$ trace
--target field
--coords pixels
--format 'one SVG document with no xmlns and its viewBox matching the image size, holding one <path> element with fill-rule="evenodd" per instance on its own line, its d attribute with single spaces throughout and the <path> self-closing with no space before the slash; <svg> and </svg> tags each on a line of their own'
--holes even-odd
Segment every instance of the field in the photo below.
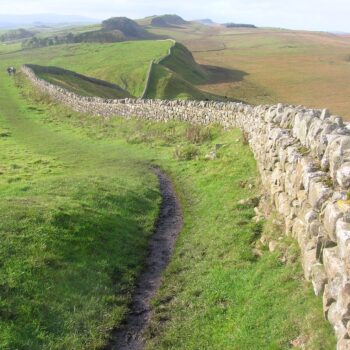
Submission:
<svg viewBox="0 0 350 350">
<path fill-rule="evenodd" d="M 326 79 L 332 57 L 345 57 L 347 39 L 320 33 L 306 33 L 267 29 L 251 30 L 230 30 L 191 25 L 186 28 L 148 29 L 157 34 L 166 33 L 185 43 L 193 51 L 197 64 L 182 45 L 176 45 L 171 56 L 165 58 L 172 41 L 138 41 L 110 44 L 74 44 L 19 51 L 16 45 L 0 48 L 0 348 L 6 350 L 20 349 L 77 350 L 104 349 L 113 330 L 120 326 L 128 310 L 136 279 L 142 270 L 147 251 L 147 244 L 155 226 L 161 201 L 160 187 L 150 165 L 158 165 L 172 180 L 183 211 L 184 226 L 179 236 L 172 259 L 162 278 L 162 285 L 152 303 L 154 314 L 145 335 L 147 349 L 209 350 L 276 349 L 304 348 L 310 350 L 332 350 L 336 342 L 331 326 L 324 320 L 321 299 L 314 296 L 310 282 L 304 281 L 297 243 L 284 235 L 281 220 L 274 213 L 269 220 L 256 222 L 254 209 L 261 193 L 255 161 L 244 137 L 238 130 L 224 130 L 216 125 L 201 127 L 178 122 L 160 123 L 118 117 L 106 118 L 76 113 L 52 101 L 45 95 L 35 90 L 21 73 L 14 78 L 5 75 L 6 66 L 28 63 L 59 67 L 116 84 L 136 97 L 142 93 L 151 60 L 156 60 L 147 97 L 175 98 L 217 98 L 221 95 L 254 103 L 265 103 L 300 97 L 300 102 L 321 100 L 322 88 L 312 92 L 312 87 L 330 81 Z M 40 72 L 43 78 L 82 94 L 107 96 L 111 93 L 72 74 L 50 74 Z M 273 252 L 258 244 L 263 236 L 279 241 L 279 248 Z M 345 73 L 345 64 L 334 64 L 335 71 Z M 339 106 L 329 106 L 334 110 L 347 101 L 337 94 Z M 215 149 L 217 158 L 209 161 L 206 155 Z M 341 77 L 337 89 L 348 79 Z M 315 64 L 320 70 L 318 79 Z"/>
<path fill-rule="evenodd" d="M 253 104 L 269 104 L 281 102 L 320 108 L 328 108 L 334 113 L 350 119 L 350 101 L 348 97 L 350 93 L 350 65 L 349 61 L 350 47 L 350 37 L 339 36 L 327 33 L 309 32 L 262 28 L 258 29 L 228 29 L 221 27 L 205 27 L 195 24 L 180 29 L 172 28 L 150 28 L 151 32 L 158 34 L 165 34 L 185 44 L 192 52 L 197 62 L 203 65 L 225 68 L 232 71 L 232 78 L 213 81 L 200 87 L 210 92 L 235 98 Z"/>
<path fill-rule="evenodd" d="M 262 226 L 252 222 L 253 207 L 237 205 L 238 201 L 256 195 L 257 188 L 241 187 L 243 182 L 255 184 L 256 169 L 252 156 L 237 131 L 224 132 L 215 126 L 202 133 L 200 144 L 193 143 L 191 136 L 195 132 L 182 123 L 159 124 L 115 118 L 109 121 L 77 114 L 49 102 L 45 97 L 32 92 L 23 80 L 18 80 L 25 100 L 19 96 L 13 81 L 2 79 L 1 91 L 2 154 L 1 228 L 2 236 L 1 257 L 2 305 L 1 348 L 26 347 L 33 349 L 96 349 L 103 344 L 111 328 L 120 322 L 126 309 L 135 276 L 140 269 L 147 239 L 151 231 L 158 208 L 159 198 L 155 176 L 146 168 L 149 162 L 160 164 L 174 179 L 184 210 L 185 228 L 180 237 L 174 259 L 165 276 L 165 285 L 156 301 L 156 318 L 150 330 L 149 348 L 199 349 L 229 349 L 250 346 L 249 329 L 254 329 L 256 349 L 265 349 L 268 342 L 279 349 L 288 348 L 289 342 L 301 334 L 306 335 L 312 349 L 331 349 L 334 343 L 330 327 L 323 320 L 320 301 L 312 295 L 311 287 L 303 280 L 299 260 L 287 266 L 280 263 L 276 254 L 267 253 L 262 260 L 253 257 L 251 245 L 261 235 Z M 206 162 L 203 157 L 217 142 L 225 145 L 216 161 Z M 273 284 L 282 282 L 283 289 L 272 289 Z M 196 154 L 195 159 L 186 161 L 188 154 Z"/>
<path fill-rule="evenodd" d="M 132 96 L 140 96 L 143 91 L 148 70 L 151 60 L 163 57 L 167 52 L 171 44 L 171 41 L 144 41 L 140 42 L 127 42 L 111 44 L 80 44 L 60 45 L 51 47 L 36 49 L 30 49 L 4 55 L 0 59 L 1 69 L 5 69 L 7 65 L 37 64 L 45 66 L 55 66 L 73 71 L 81 74 L 110 82 L 118 85 L 129 92 Z"/>
<path fill-rule="evenodd" d="M 84 76 L 71 71 L 55 67 L 46 67 L 34 65 L 30 65 L 30 67 L 38 77 L 49 82 L 50 83 L 59 86 L 68 90 L 81 96 L 94 97 L 99 97 L 111 99 L 114 99 L 131 97 L 126 90 L 122 89 L 116 85 L 97 79 Z"/>
</svg>

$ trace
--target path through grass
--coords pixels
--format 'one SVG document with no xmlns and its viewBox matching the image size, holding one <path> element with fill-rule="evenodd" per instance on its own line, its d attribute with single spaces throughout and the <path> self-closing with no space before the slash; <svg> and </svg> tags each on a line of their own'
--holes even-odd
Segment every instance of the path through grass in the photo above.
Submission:
<svg viewBox="0 0 350 350">
<path fill-rule="evenodd" d="M 4 130 L 0 141 L 6 150 L 1 178 L 1 221 L 0 276 L 1 347 L 5 349 L 19 348 L 42 349 L 95 349 L 103 343 L 109 329 L 120 322 L 128 300 L 134 276 L 140 269 L 140 260 L 158 208 L 159 198 L 156 180 L 143 164 L 147 161 L 159 163 L 173 178 L 184 210 L 184 229 L 179 238 L 173 259 L 163 278 L 163 285 L 154 302 L 155 314 L 147 335 L 149 349 L 289 349 L 293 340 L 302 338 L 309 350 L 330 350 L 336 346 L 330 325 L 323 320 L 321 300 L 313 296 L 311 287 L 303 278 L 295 242 L 283 241 L 293 258 L 287 264 L 280 259 L 282 252 L 269 253 L 266 249 L 260 259 L 251 251 L 262 233 L 272 230 L 252 220 L 254 214 L 253 205 L 239 205 L 240 200 L 255 197 L 258 193 L 256 165 L 248 146 L 244 145 L 239 130 L 224 132 L 218 127 L 198 128 L 175 122 L 165 124 L 117 118 L 105 119 L 78 114 L 54 103 L 32 90 L 25 81 L 19 80 L 23 97 L 19 97 L 12 81 L 1 79 L 1 123 Z M 205 154 L 214 149 L 216 144 L 224 145 L 218 151 L 216 161 L 205 161 Z M 277 230 L 277 237 L 283 234 Z"/>
<path fill-rule="evenodd" d="M 121 321 L 129 300 L 135 276 L 139 273 L 147 242 L 157 215 L 160 198 L 155 177 L 138 159 L 136 152 L 126 150 L 116 143 L 112 144 L 97 142 L 52 123 L 43 124 L 42 119 L 48 111 L 23 103 L 12 81 L 1 76 L 0 99 L 0 160 L 0 238 L 0 349 L 94 349 L 103 345 L 110 330 Z"/>
<path fill-rule="evenodd" d="M 238 349 L 290 349 L 292 340 L 301 339 L 309 350 L 330 350 L 335 348 L 335 341 L 331 327 L 322 317 L 322 301 L 314 296 L 311 285 L 304 281 L 296 242 L 285 238 L 280 241 L 282 249 L 272 253 L 264 249 L 261 259 L 254 254 L 253 249 L 262 234 L 278 238 L 283 235 L 280 227 L 254 222 L 254 204 L 240 205 L 239 200 L 255 197 L 259 192 L 255 162 L 247 145 L 243 145 L 241 134 L 238 130 L 224 132 L 217 126 L 202 128 L 175 122 L 167 123 L 153 123 L 148 121 L 124 120 L 120 118 L 104 119 L 71 113 L 69 117 L 65 116 L 67 110 L 61 106 L 55 106 L 46 121 L 58 125 L 69 125 L 75 132 L 87 135 L 93 140 L 99 139 L 122 144 L 124 149 L 137 149 L 141 157 L 159 163 L 174 179 L 184 212 L 184 229 L 180 235 L 174 256 L 165 274 L 162 287 L 154 302 L 155 312 L 152 324 L 147 333 L 148 349 Z M 218 151 L 216 161 L 205 161 L 205 156 L 217 144 L 224 145 Z M 41 108 L 45 108 L 46 98 L 33 96 Z M 289 257 L 286 263 L 282 258 L 286 253 Z"/>
</svg>

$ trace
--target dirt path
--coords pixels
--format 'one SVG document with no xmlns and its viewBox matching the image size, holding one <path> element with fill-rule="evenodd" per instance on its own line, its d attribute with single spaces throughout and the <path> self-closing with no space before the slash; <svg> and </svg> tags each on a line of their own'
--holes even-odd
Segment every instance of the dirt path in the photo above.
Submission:
<svg viewBox="0 0 350 350">
<path fill-rule="evenodd" d="M 143 271 L 136 284 L 136 288 L 130 308 L 130 311 L 121 327 L 113 333 L 111 342 L 104 350 L 140 350 L 144 348 L 144 344 L 142 335 L 150 320 L 151 315 L 150 302 L 160 286 L 161 278 L 161 274 L 169 262 L 177 236 L 181 229 L 183 224 L 180 206 L 174 192 L 172 184 L 165 174 L 156 168 L 154 170 L 159 179 L 162 202 L 155 232 L 150 239 L 148 256 L 145 265 L 145 270 Z"/>
</svg>

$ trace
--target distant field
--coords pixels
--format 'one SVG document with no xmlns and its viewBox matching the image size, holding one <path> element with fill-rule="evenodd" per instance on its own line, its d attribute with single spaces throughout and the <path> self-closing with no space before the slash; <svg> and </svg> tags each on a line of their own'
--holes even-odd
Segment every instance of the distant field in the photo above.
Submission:
<svg viewBox="0 0 350 350">
<path fill-rule="evenodd" d="M 345 36 L 337 36 L 332 34 L 312 32 L 294 31 L 279 29 L 229 29 L 221 27 L 202 27 L 197 24 L 193 24 L 184 29 L 170 28 L 165 29 L 159 28 L 150 30 L 158 34 L 166 34 L 183 43 L 193 52 L 197 62 L 206 65 L 225 67 L 240 75 L 244 75 L 242 79 L 214 82 L 200 86 L 205 90 L 215 93 L 240 99 L 252 104 L 282 102 L 296 104 L 302 104 L 312 107 L 329 107 L 333 113 L 338 114 L 350 119 L 350 38 Z"/>
<path fill-rule="evenodd" d="M 19 66 L 25 63 L 30 63 L 44 65 L 56 66 L 74 71 L 78 73 L 104 80 L 118 85 L 129 92 L 132 96 L 140 96 L 144 88 L 147 73 L 151 60 L 160 58 L 166 54 L 171 44 L 170 41 L 150 41 L 136 41 L 108 44 L 79 44 L 61 45 L 37 49 L 26 50 L 10 54 L 0 55 L 0 69 L 4 69 L 7 65 L 14 65 Z"/>
</svg>

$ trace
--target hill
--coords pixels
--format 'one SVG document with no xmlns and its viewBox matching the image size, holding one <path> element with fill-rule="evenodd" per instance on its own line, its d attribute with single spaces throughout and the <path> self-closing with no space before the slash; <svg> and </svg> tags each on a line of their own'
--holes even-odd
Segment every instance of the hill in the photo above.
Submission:
<svg viewBox="0 0 350 350">
<path fill-rule="evenodd" d="M 131 40 L 137 40 L 154 39 L 157 37 L 148 32 L 134 21 L 125 17 L 113 17 L 102 22 L 101 27 L 93 30 L 89 27 L 80 31 L 74 32 L 70 30 L 63 31 L 59 34 L 50 32 L 46 35 L 37 36 L 24 42 L 24 47 L 36 48 L 41 47 L 73 43 L 85 43 L 89 42 L 108 43 L 121 42 Z"/>
<path fill-rule="evenodd" d="M 160 27 L 169 27 L 186 25 L 188 22 L 184 20 L 184 19 L 177 15 L 171 15 L 167 14 L 167 15 L 156 16 L 152 18 L 150 22 L 151 26 Z"/>
<path fill-rule="evenodd" d="M 6 61 L 18 67 L 23 64 L 35 64 L 43 66 L 53 66 L 63 68 L 87 76 L 106 81 L 119 86 L 133 96 L 141 96 L 146 82 L 148 69 L 151 61 L 160 59 L 166 55 L 173 42 L 164 40 L 160 41 L 148 40 L 143 41 L 132 41 L 117 43 L 88 43 L 60 45 L 34 49 L 29 49 L 6 54 Z"/>
<path fill-rule="evenodd" d="M 224 26 L 226 26 L 228 28 L 257 28 L 256 26 L 252 24 L 236 23 L 225 23 Z"/>
<path fill-rule="evenodd" d="M 223 97 L 200 90 L 197 85 L 208 81 L 209 77 L 209 73 L 204 68 L 197 64 L 192 55 L 184 45 L 174 42 L 170 48 L 168 54 L 152 63 L 146 88 L 143 97 L 145 98 L 176 99 L 209 100 L 221 100 Z"/>
<path fill-rule="evenodd" d="M 150 34 L 144 29 L 134 21 L 128 18 L 124 17 L 114 17 L 109 19 L 102 22 L 102 27 L 101 32 L 105 32 L 118 31 L 122 33 L 126 40 L 137 39 L 146 39 L 150 37 Z"/>
<path fill-rule="evenodd" d="M 215 26 L 219 24 L 217 22 L 216 24 L 213 20 L 209 19 L 201 19 L 197 20 L 192 21 L 198 23 L 199 23 L 203 25 L 210 26 Z"/>
<path fill-rule="evenodd" d="M 113 91 L 104 89 L 98 96 L 115 98 L 124 97 L 125 92 L 135 97 L 162 98 L 172 99 L 176 98 L 195 99 L 223 99 L 218 94 L 202 91 L 198 85 L 208 83 L 212 73 L 205 68 L 196 63 L 191 52 L 184 45 L 168 40 L 155 41 L 148 40 L 144 41 L 133 41 L 110 44 L 100 44 L 92 43 L 61 45 L 23 51 L 7 55 L 8 59 L 15 64 L 34 64 L 42 66 L 52 66 L 71 71 L 70 74 L 58 74 L 50 75 L 47 71 L 43 77 L 59 85 L 86 96 L 91 96 L 98 86 L 86 80 L 86 76 L 105 81 L 118 86 L 123 91 Z M 104 29 L 108 30 L 114 28 L 114 24 L 106 23 Z M 151 61 L 153 66 L 148 76 Z M 81 76 L 77 79 L 76 73 Z"/>
<path fill-rule="evenodd" d="M 184 44 L 192 53 L 195 59 L 200 65 L 208 67 L 218 67 L 230 70 L 232 74 L 213 79 L 209 82 L 199 86 L 200 89 L 219 95 L 223 95 L 245 101 L 252 104 L 272 104 L 281 102 L 318 108 L 329 107 L 334 114 L 339 114 L 350 120 L 350 96 L 349 54 L 350 36 L 341 36 L 328 33 L 298 31 L 268 28 L 227 28 L 223 26 L 203 26 L 197 23 L 189 23 L 180 29 L 176 28 L 149 28 L 150 32 L 159 35 L 167 35 L 175 40 Z"/>
<path fill-rule="evenodd" d="M 26 39 L 32 37 L 36 34 L 36 32 L 21 28 L 19 29 L 10 30 L 0 35 L 0 42 L 16 41 L 19 40 Z"/>
<path fill-rule="evenodd" d="M 45 67 L 37 65 L 28 65 L 35 73 L 39 77 L 53 84 L 60 86 L 77 94 L 82 96 L 93 97 L 99 97 L 111 99 L 125 98 L 132 97 L 129 93 L 118 86 L 105 81 L 89 77 L 67 70 L 57 67 Z"/>
</svg>

